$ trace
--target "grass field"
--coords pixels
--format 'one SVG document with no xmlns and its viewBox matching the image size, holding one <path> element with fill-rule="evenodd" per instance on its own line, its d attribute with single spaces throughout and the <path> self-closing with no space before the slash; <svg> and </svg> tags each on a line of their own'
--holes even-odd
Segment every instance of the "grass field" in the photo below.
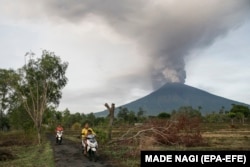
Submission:
<svg viewBox="0 0 250 167">
<path fill-rule="evenodd" d="M 40 145 L 33 143 L 34 139 L 33 137 L 24 133 L 19 131 L 1 133 L 0 136 L 0 166 L 13 167 L 54 167 L 53 151 L 52 150 L 49 142 L 44 139 L 44 142 Z"/>
<path fill-rule="evenodd" d="M 211 150 L 250 150 L 250 124 L 246 124 L 242 125 L 241 124 L 237 124 L 232 128 L 230 125 L 226 124 L 204 124 L 203 126 L 203 130 L 202 134 L 203 138 L 207 141 L 209 147 L 204 147 L 204 149 Z"/>
</svg>

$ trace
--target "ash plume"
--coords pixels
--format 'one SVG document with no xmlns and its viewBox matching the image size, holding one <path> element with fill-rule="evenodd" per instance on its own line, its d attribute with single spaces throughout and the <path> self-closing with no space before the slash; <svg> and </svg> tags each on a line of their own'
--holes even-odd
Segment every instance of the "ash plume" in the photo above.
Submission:
<svg viewBox="0 0 250 167">
<path fill-rule="evenodd" d="M 101 19 L 109 25 L 118 33 L 136 43 L 138 48 L 148 57 L 150 58 L 151 62 L 149 69 L 153 85 L 156 88 L 168 82 L 174 82 L 185 83 L 186 76 L 185 65 L 185 57 L 195 50 L 207 47 L 213 43 L 217 38 L 225 36 L 229 31 L 240 26 L 249 15 L 250 7 L 250 0 L 211 0 L 207 1 L 195 0 L 110 0 L 51 0 L 46 0 L 41 2 L 44 7 L 44 12 L 51 18 L 59 18 L 71 22 L 79 22 L 90 16 L 95 16 Z"/>
</svg>

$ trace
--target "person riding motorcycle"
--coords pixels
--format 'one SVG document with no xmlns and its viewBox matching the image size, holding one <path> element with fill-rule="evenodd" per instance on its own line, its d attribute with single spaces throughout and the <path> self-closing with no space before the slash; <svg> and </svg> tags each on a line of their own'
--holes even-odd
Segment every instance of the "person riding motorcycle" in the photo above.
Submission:
<svg viewBox="0 0 250 167">
<path fill-rule="evenodd" d="M 62 126 L 60 125 L 62 124 L 58 124 L 58 125 L 55 129 L 55 135 L 57 138 L 57 131 L 63 131 L 64 130 Z"/>
<path fill-rule="evenodd" d="M 87 122 L 84 126 L 84 128 L 83 128 L 81 133 L 82 137 L 82 143 L 83 141 L 85 145 L 84 150 L 84 155 L 87 155 L 87 136 L 90 130 L 94 136 L 95 135 L 96 135 L 92 128 L 90 128 L 88 123 Z"/>
<path fill-rule="evenodd" d="M 56 127 L 55 132 L 59 131 L 63 131 L 63 126 L 62 128 L 61 124 L 60 124 Z"/>
</svg>

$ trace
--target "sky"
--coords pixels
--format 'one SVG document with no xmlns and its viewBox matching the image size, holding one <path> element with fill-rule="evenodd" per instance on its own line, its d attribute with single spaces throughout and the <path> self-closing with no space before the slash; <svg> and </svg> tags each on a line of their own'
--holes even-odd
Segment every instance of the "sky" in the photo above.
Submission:
<svg viewBox="0 0 250 167">
<path fill-rule="evenodd" d="M 105 103 L 114 103 L 118 106 L 128 103 L 147 95 L 167 83 L 174 82 L 182 83 L 211 93 L 219 96 L 245 103 L 250 105 L 250 46 L 250 0 L 211 0 L 207 1 L 193 0 L 78 0 L 45 0 L 41 1 L 29 0 L 0 0 L 0 68 L 15 69 L 22 67 L 26 61 L 25 53 L 33 51 L 35 57 L 40 57 L 43 50 L 53 51 L 63 61 L 69 63 L 66 75 L 68 79 L 68 85 L 62 90 L 63 94 L 58 110 L 63 110 L 67 108 L 73 113 L 78 112 L 86 114 L 105 110 Z"/>
</svg>

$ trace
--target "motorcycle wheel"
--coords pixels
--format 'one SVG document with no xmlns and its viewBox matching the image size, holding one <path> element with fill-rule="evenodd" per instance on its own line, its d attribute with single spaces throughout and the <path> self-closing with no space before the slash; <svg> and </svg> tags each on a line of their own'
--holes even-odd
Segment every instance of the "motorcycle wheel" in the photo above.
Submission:
<svg viewBox="0 0 250 167">
<path fill-rule="evenodd" d="M 92 161 L 92 160 L 96 161 L 97 159 L 96 158 L 96 154 L 94 150 L 93 152 L 90 148 L 89 153 L 89 160 Z"/>
</svg>

